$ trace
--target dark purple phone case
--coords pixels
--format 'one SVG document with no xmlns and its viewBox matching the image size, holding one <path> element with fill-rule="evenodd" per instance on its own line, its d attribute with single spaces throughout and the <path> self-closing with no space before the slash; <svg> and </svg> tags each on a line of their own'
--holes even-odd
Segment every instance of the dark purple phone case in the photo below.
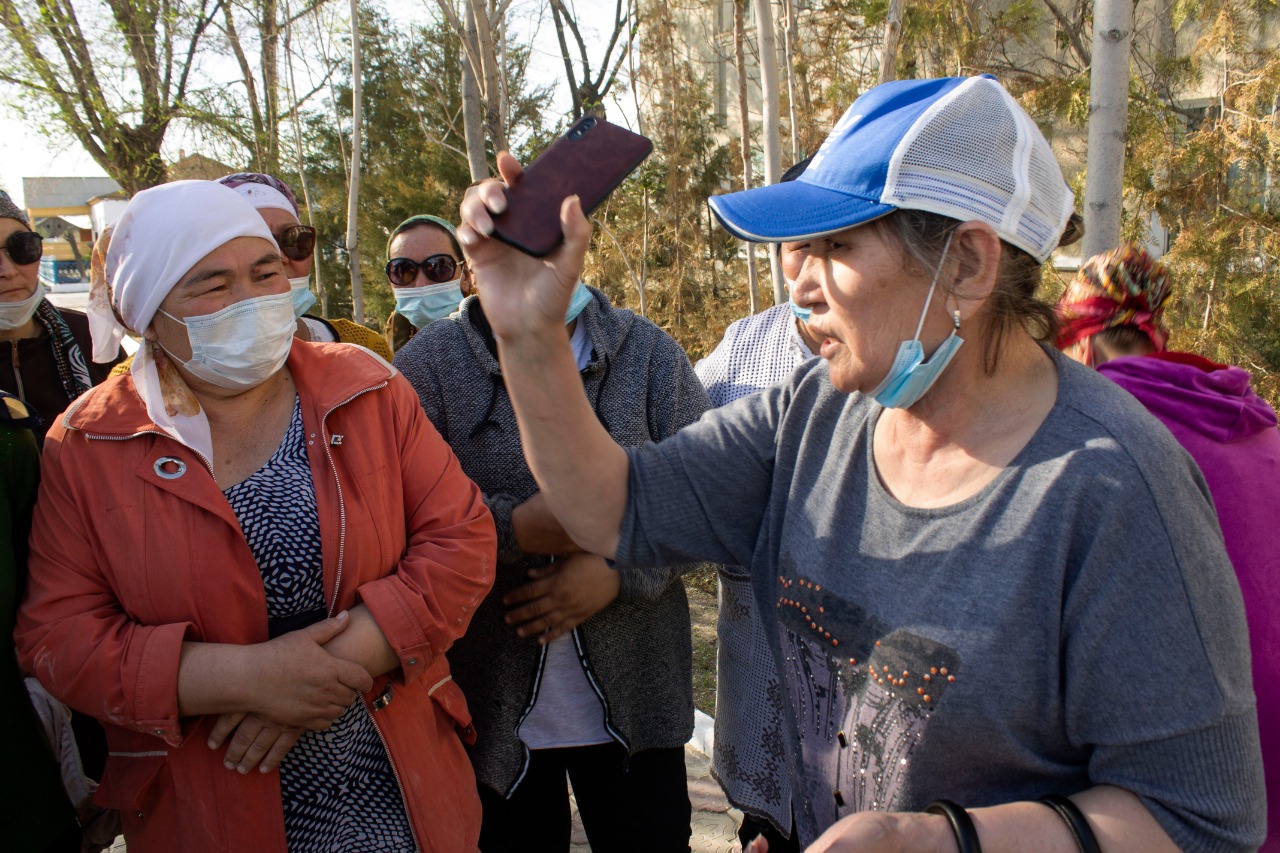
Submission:
<svg viewBox="0 0 1280 853">
<path fill-rule="evenodd" d="M 519 183 L 507 189 L 507 211 L 493 217 L 495 237 L 532 256 L 541 257 L 553 251 L 564 240 L 558 216 L 563 199 L 574 194 L 579 196 L 585 214 L 589 215 L 652 151 L 652 142 L 648 138 L 602 120 L 589 117 L 583 119 L 546 149 L 527 168 Z M 590 126 L 582 130 L 585 121 Z"/>
</svg>

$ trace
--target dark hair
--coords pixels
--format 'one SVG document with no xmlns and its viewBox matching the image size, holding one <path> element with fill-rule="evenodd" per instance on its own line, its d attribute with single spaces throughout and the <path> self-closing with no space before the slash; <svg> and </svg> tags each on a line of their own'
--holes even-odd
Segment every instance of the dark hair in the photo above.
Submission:
<svg viewBox="0 0 1280 853">
<path fill-rule="evenodd" d="M 1122 325 L 1101 330 L 1093 335 L 1095 350 L 1100 345 L 1108 357 L 1120 357 L 1126 355 L 1156 352 L 1164 349 L 1154 342 L 1148 332 L 1134 325 Z"/>
<path fill-rule="evenodd" d="M 1019 324 L 1037 341 L 1051 345 L 1056 335 L 1057 321 L 1053 306 L 1035 295 L 1042 278 L 1042 265 L 1028 253 L 1001 240 L 1002 251 L 995 284 L 986 304 L 986 320 L 987 332 L 983 355 L 985 372 L 989 375 L 994 374 L 1006 334 Z M 878 221 L 884 234 L 897 243 L 921 269 L 931 271 L 937 268 L 949 235 L 960 223 L 957 219 L 919 210 L 899 209 Z M 1083 237 L 1083 220 L 1073 212 L 1058 245 L 1068 245 Z"/>
</svg>

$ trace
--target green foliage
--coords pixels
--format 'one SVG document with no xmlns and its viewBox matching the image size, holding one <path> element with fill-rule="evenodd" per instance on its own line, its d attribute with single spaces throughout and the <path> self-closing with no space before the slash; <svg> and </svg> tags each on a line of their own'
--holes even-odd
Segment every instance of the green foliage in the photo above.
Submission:
<svg viewBox="0 0 1280 853">
<path fill-rule="evenodd" d="M 1154 96 L 1160 81 L 1138 81 L 1130 112 L 1130 148 L 1126 172 L 1127 236 L 1141 237 L 1153 212 L 1170 231 L 1170 247 L 1165 259 L 1178 285 L 1168 316 L 1174 331 L 1172 347 L 1195 351 L 1220 362 L 1238 364 L 1253 372 L 1256 390 L 1274 405 L 1280 404 L 1280 199 L 1274 184 L 1280 173 L 1280 133 L 1275 108 L 1280 99 L 1280 57 L 1265 42 L 1256 3 L 1222 1 L 1206 4 L 1186 19 L 1203 33 L 1191 58 L 1190 74 L 1202 74 L 1208 67 L 1229 69 L 1218 103 L 1202 110 L 1189 110 Z"/>
<path fill-rule="evenodd" d="M 596 215 L 609 229 L 598 229 L 583 278 L 605 290 L 616 304 L 640 311 L 641 303 L 637 281 L 643 282 L 645 314 L 679 341 L 694 359 L 710 351 L 729 322 L 747 313 L 745 260 L 738 260 L 738 243 L 712 222 L 705 199 L 729 185 L 739 167 L 733 142 L 716 137 L 717 128 L 708 118 L 714 111 L 710 89 L 680 48 L 675 25 L 661 3 L 653 2 L 641 6 L 640 51 L 646 57 L 638 83 L 652 93 L 652 103 L 645 115 L 646 131 L 654 140 L 655 151 L 634 177 L 623 184 Z"/>
<path fill-rule="evenodd" d="M 367 317 L 375 326 L 392 311 L 395 302 L 384 274 L 385 245 L 392 228 L 411 215 L 429 213 L 456 221 L 458 206 L 471 181 L 466 159 L 461 114 L 461 47 L 445 24 L 400 28 L 383 13 L 365 5 L 361 11 L 363 86 L 362 172 L 357 229 Z M 317 261 L 331 316 L 351 316 L 351 296 L 345 246 L 347 199 L 347 173 L 342 146 L 349 144 L 352 99 L 349 79 L 334 87 L 339 122 L 330 114 L 310 114 L 304 132 L 305 165 L 319 237 Z M 511 50 L 512 138 L 523 137 L 535 143 L 545 138 L 543 117 L 549 98 L 546 89 L 528 90 L 522 72 L 523 52 Z"/>
</svg>

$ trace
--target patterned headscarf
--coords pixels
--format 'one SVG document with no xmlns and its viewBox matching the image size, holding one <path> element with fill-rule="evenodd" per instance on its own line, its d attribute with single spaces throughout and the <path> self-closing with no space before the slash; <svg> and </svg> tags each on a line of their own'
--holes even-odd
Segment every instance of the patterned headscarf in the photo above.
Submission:
<svg viewBox="0 0 1280 853">
<path fill-rule="evenodd" d="M 0 218 L 7 218 L 14 219 L 22 223 L 25 227 L 30 228 L 30 224 L 25 212 L 14 203 L 7 192 L 0 190 Z"/>
<path fill-rule="evenodd" d="M 279 179 L 264 173 L 241 172 L 228 175 L 215 182 L 234 190 L 248 201 L 256 209 L 272 208 L 291 212 L 296 216 L 300 213 L 297 199 L 289 186 Z"/>
<path fill-rule="evenodd" d="M 1111 328 L 1130 326 L 1146 332 L 1157 351 L 1164 351 L 1169 332 L 1162 321 L 1163 311 L 1170 294 L 1168 275 L 1165 266 L 1140 247 L 1130 243 L 1110 252 L 1097 255 L 1087 261 L 1068 286 L 1056 306 L 1059 323 L 1057 346 L 1062 349 Z"/>
</svg>

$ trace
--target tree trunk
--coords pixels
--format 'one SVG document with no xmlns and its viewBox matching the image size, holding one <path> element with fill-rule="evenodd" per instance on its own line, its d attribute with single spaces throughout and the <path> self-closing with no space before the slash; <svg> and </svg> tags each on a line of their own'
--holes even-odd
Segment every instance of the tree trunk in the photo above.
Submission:
<svg viewBox="0 0 1280 853">
<path fill-rule="evenodd" d="M 302 146 L 304 141 L 298 109 L 291 111 L 291 120 L 295 137 L 294 154 L 294 165 L 296 170 L 306 212 L 305 224 L 314 226 L 312 202 L 303 162 Z M 291 104 L 297 104 L 297 91 L 292 56 L 292 40 L 293 20 L 289 13 L 288 0 L 284 0 L 284 8 L 286 23 L 283 33 L 283 39 L 286 62 L 286 70 Z M 312 281 L 319 298 L 321 316 L 328 317 L 328 299 L 320 275 L 320 265 L 317 259 L 312 261 Z"/>
<path fill-rule="evenodd" d="M 489 172 L 485 145 L 483 97 L 480 88 L 476 69 L 472 65 L 469 52 L 465 48 L 462 52 L 462 111 L 468 162 L 472 181 L 478 181 L 489 177 Z M 466 43 L 476 44 L 476 23 L 474 17 L 468 14 L 465 20 Z"/>
<path fill-rule="evenodd" d="M 788 99 L 789 121 L 793 164 L 803 159 L 805 155 L 801 150 L 799 138 L 799 129 L 800 121 L 796 104 L 797 92 L 795 84 L 796 68 L 795 51 L 799 45 L 796 19 L 795 0 L 782 0 L 784 20 L 782 29 Z"/>
<path fill-rule="evenodd" d="M 351 166 L 348 188 L 348 201 L 346 243 L 352 291 L 352 318 L 358 323 L 364 323 L 364 304 L 359 252 L 357 218 L 361 165 L 362 85 L 360 59 L 359 15 L 358 0 L 350 0 L 351 20 L 351 75 L 353 96 Z"/>
<path fill-rule="evenodd" d="M 745 35 L 745 17 L 744 4 L 747 0 L 734 0 L 733 9 L 734 44 L 735 66 L 738 78 L 738 103 L 740 115 L 739 127 L 741 143 L 740 149 L 743 171 L 743 189 L 750 189 L 752 185 L 752 157 L 744 45 Z M 748 241 L 746 245 L 749 295 L 749 312 L 753 315 L 759 312 L 758 277 L 754 244 Z"/>
<path fill-rule="evenodd" d="M 279 29 L 276 0 L 262 0 L 262 17 L 260 22 L 261 66 L 263 85 L 264 128 L 266 133 L 264 154 L 265 172 L 275 175 L 280 165 L 280 127 L 278 43 Z"/>
<path fill-rule="evenodd" d="M 753 0 L 757 21 L 757 32 L 762 92 L 762 136 L 764 152 L 765 184 L 775 184 L 781 176 L 777 54 L 775 32 L 773 21 L 771 0 Z M 788 297 L 780 263 L 776 252 L 769 251 L 775 304 L 782 304 Z"/>
<path fill-rule="evenodd" d="M 1133 10 L 1132 0 L 1097 0 L 1094 11 L 1086 184 L 1084 216 L 1086 224 L 1081 256 L 1086 259 L 1117 246 L 1120 238 L 1123 194 L 1123 172 L 1127 125 L 1127 114 Z"/>
<path fill-rule="evenodd" d="M 495 46 L 494 30 L 490 23 L 485 0 L 468 0 L 469 11 L 476 28 L 476 41 L 474 42 L 480 63 L 479 76 L 484 97 L 484 122 L 495 152 L 508 150 L 504 88 L 501 69 L 498 64 Z"/>
<path fill-rule="evenodd" d="M 881 52 L 879 82 L 884 83 L 897 79 L 896 70 L 896 62 L 902 29 L 902 23 L 905 6 L 905 0 L 891 0 L 886 17 L 884 38 Z"/>
</svg>

